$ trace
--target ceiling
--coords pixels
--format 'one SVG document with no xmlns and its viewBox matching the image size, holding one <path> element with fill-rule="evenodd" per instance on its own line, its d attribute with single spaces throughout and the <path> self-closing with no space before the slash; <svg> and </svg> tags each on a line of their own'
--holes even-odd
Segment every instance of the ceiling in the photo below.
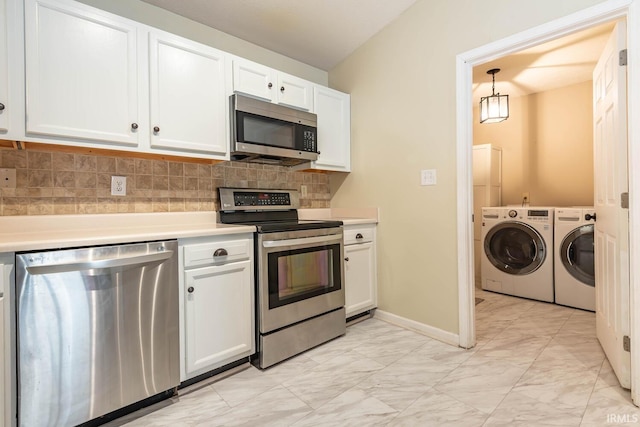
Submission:
<svg viewBox="0 0 640 427">
<path fill-rule="evenodd" d="M 591 80 L 593 70 L 613 28 L 615 23 L 607 23 L 563 37 L 475 67 L 473 71 L 473 80 L 474 102 L 479 102 L 481 96 L 491 95 L 491 77 L 486 71 L 495 68 L 502 69 L 496 76 L 495 92 L 515 97 L 551 90 Z"/>
<path fill-rule="evenodd" d="M 299 61 L 327 71 L 334 67 L 413 4 L 415 0 L 175 0 L 141 0 Z M 474 68 L 473 78 L 474 102 L 491 93 L 491 78 L 485 71 L 494 68 L 501 68 L 500 73 L 496 74 L 496 93 L 508 94 L 513 97 L 546 91 L 591 80 L 594 67 L 614 24 L 607 23 L 503 57 Z"/>
<path fill-rule="evenodd" d="M 141 0 L 147 3 L 152 4 L 213 28 L 323 70 L 330 70 L 414 3 L 417 0 L 180 0 Z"/>
</svg>

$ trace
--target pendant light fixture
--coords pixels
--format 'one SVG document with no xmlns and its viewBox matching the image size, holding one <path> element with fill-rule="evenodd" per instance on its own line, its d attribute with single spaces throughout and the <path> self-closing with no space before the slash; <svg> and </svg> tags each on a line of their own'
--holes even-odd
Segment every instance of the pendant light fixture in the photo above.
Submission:
<svg viewBox="0 0 640 427">
<path fill-rule="evenodd" d="M 497 123 L 506 120 L 509 116 L 509 100 L 508 95 L 495 94 L 495 74 L 499 72 L 499 68 L 487 70 L 487 74 L 491 74 L 493 82 L 492 85 L 492 95 L 481 98 L 480 105 L 480 123 Z"/>
</svg>

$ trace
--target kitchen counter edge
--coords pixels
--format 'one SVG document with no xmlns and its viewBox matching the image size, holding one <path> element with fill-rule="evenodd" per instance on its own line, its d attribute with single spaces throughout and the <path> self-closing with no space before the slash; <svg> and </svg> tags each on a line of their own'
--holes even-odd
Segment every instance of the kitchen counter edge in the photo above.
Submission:
<svg viewBox="0 0 640 427">
<path fill-rule="evenodd" d="M 16 216 L 0 217 L 0 253 L 79 247 L 149 241 L 247 233 L 252 233 L 256 230 L 254 226 L 218 224 L 216 212 L 208 212 L 140 213 L 68 215 Z"/>
</svg>

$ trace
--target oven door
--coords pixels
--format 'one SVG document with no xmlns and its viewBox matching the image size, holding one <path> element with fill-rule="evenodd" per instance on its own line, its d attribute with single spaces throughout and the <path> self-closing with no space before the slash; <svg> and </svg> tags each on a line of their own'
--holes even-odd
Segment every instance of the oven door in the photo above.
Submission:
<svg viewBox="0 0 640 427">
<path fill-rule="evenodd" d="M 342 228 L 324 229 L 258 234 L 258 314 L 260 332 L 264 334 L 328 312 L 344 306 L 344 269 L 342 261 L 344 257 Z"/>
</svg>

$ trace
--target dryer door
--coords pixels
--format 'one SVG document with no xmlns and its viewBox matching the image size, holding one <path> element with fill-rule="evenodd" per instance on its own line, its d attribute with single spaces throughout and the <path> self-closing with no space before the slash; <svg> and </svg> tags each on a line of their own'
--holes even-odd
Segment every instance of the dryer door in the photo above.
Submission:
<svg viewBox="0 0 640 427">
<path fill-rule="evenodd" d="M 487 234 L 484 243 L 484 249 L 487 257 L 494 266 L 505 273 L 516 275 L 525 275 L 536 271 L 543 263 L 547 255 L 546 245 L 541 235 L 532 227 L 524 223 L 513 221 L 496 224 Z"/>
<path fill-rule="evenodd" d="M 560 259 L 563 265 L 571 276 L 583 283 L 590 286 L 595 286 L 594 257 L 594 225 L 590 224 L 576 228 L 564 238 L 560 246 Z"/>
</svg>

